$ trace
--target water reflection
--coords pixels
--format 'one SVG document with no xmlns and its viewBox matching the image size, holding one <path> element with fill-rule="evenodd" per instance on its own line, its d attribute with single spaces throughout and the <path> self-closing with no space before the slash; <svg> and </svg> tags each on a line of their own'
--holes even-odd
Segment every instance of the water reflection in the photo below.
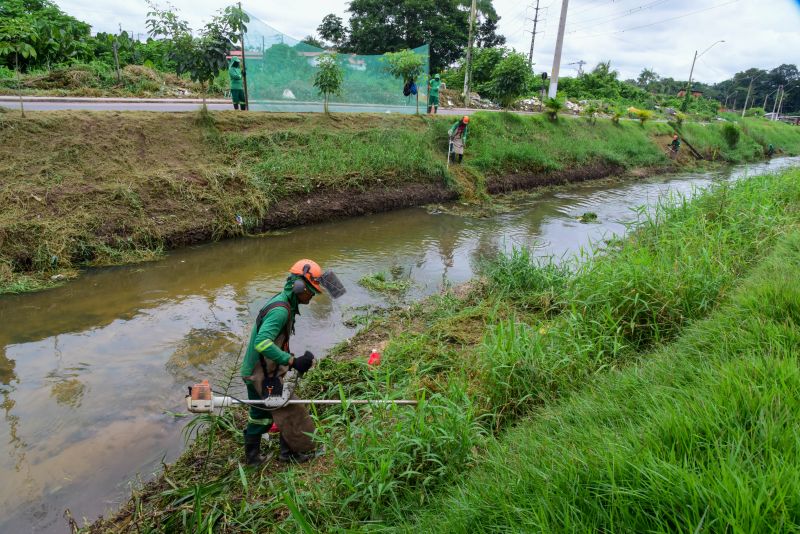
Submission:
<svg viewBox="0 0 800 534">
<path fill-rule="evenodd" d="M 655 200 L 665 190 L 690 191 L 692 186 L 728 177 L 724 174 L 708 173 L 599 186 L 591 184 L 537 198 L 519 197 L 512 212 L 481 219 L 415 209 L 302 228 L 264 238 L 247 238 L 177 251 L 161 262 L 94 271 L 64 287 L 36 294 L 0 298 L 0 390 L 5 423 L 0 430 L 0 461 L 4 482 L 0 487 L 0 531 L 63 531 L 62 511 L 69 507 L 75 517 L 93 517 L 126 496 L 127 484 L 138 472 L 146 477 L 181 451 L 180 428 L 186 422 L 164 413 L 180 410 L 185 385 L 205 376 L 226 383 L 233 372 L 257 310 L 283 285 L 287 267 L 300 257 L 310 257 L 335 270 L 349 291 L 337 302 L 322 296 L 301 311 L 293 347 L 321 354 L 354 332 L 345 323 L 367 308 L 391 304 L 356 284 L 366 274 L 401 267 L 413 283 L 406 298 L 417 299 L 439 290 L 444 284 L 468 281 L 481 260 L 516 246 L 537 246 L 541 254 L 561 256 L 624 228 L 624 222 L 633 219 L 632 207 Z M 580 224 L 575 218 L 585 211 L 594 211 L 600 216 L 597 224 Z"/>
</svg>

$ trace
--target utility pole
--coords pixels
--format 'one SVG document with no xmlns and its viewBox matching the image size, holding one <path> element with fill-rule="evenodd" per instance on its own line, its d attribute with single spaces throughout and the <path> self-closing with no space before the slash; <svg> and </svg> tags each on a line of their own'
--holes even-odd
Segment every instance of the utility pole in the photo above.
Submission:
<svg viewBox="0 0 800 534">
<path fill-rule="evenodd" d="M 534 48 L 535 37 L 537 33 L 536 27 L 537 29 L 538 17 L 540 9 L 540 0 L 536 0 L 535 15 L 533 21 L 534 24 L 532 33 L 530 50 L 528 60 L 528 66 L 530 70 L 532 67 L 532 60 Z"/>
<path fill-rule="evenodd" d="M 781 93 L 781 95 L 780 100 L 778 104 L 777 115 L 775 118 L 777 120 L 781 113 L 783 101 L 785 96 L 786 92 L 784 89 Z"/>
<path fill-rule="evenodd" d="M 582 68 L 587 62 L 583 60 L 578 60 L 580 61 L 570 63 L 567 65 L 578 65 L 577 69 L 578 73 L 578 77 L 582 76 L 583 74 L 583 70 Z"/>
<path fill-rule="evenodd" d="M 247 83 L 246 71 L 245 56 L 245 48 L 244 31 L 240 29 L 240 45 L 242 57 L 242 73 L 243 83 L 245 102 L 245 110 L 250 111 L 248 90 Z M 238 6 L 241 13 L 242 7 L 241 2 L 238 2 Z"/>
<path fill-rule="evenodd" d="M 748 90 L 744 104 L 741 117 L 743 118 L 745 115 L 750 94 L 751 94 L 752 87 L 755 77 L 751 77 L 750 82 L 748 88 Z"/>
<path fill-rule="evenodd" d="M 557 93 L 558 80 L 564 33 L 565 29 L 567 12 L 568 8 L 568 0 L 562 0 L 562 6 L 560 18 L 555 51 L 548 95 L 551 98 L 555 98 Z"/>
<path fill-rule="evenodd" d="M 775 114 L 778 101 L 779 95 L 781 95 L 783 90 L 783 85 L 781 84 L 778 89 L 778 93 L 776 95 L 772 111 L 772 120 L 774 121 L 776 117 Z"/>
<path fill-rule="evenodd" d="M 466 53 L 466 63 L 463 98 L 464 98 L 464 105 L 469 108 L 470 100 L 469 92 L 470 94 L 472 51 L 474 35 L 474 29 L 477 10 L 477 0 L 472 0 L 471 7 L 468 45 Z"/>
</svg>

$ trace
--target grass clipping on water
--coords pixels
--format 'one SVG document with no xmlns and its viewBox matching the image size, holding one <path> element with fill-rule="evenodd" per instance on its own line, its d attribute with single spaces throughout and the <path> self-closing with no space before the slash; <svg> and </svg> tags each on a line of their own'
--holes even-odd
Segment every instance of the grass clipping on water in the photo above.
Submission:
<svg viewBox="0 0 800 534">
<path fill-rule="evenodd" d="M 538 261 L 525 249 L 498 258 L 484 268 L 483 279 L 464 295 L 445 294 L 411 306 L 391 319 L 394 335 L 384 347 L 381 366 L 370 368 L 362 359 L 325 359 L 304 378 L 302 395 L 318 398 L 418 398 L 417 408 L 344 406 L 317 412 L 318 439 L 327 445 L 328 455 L 307 467 L 238 471 L 240 420 L 214 438 L 219 442 L 205 448 L 203 439 L 168 474 L 172 490 L 152 492 L 132 505 L 135 528 L 182 524 L 189 529 L 223 524 L 228 532 L 291 530 L 306 522 L 315 530 L 358 529 L 366 523 L 386 529 L 396 524 L 433 532 L 474 530 L 672 530 L 677 525 L 751 531 L 778 524 L 792 528 L 799 452 L 791 424 L 800 414 L 797 361 L 799 281 L 800 170 L 719 185 L 690 201 L 680 197 L 665 198 L 654 210 L 643 212 L 634 232 L 573 265 Z M 295 505 L 290 514 L 284 495 Z"/>
</svg>

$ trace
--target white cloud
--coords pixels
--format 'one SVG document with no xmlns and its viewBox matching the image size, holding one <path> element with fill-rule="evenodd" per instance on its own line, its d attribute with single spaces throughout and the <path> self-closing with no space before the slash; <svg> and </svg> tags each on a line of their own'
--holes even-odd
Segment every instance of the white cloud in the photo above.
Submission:
<svg viewBox="0 0 800 534">
<path fill-rule="evenodd" d="M 725 43 L 717 44 L 696 62 L 694 77 L 697 81 L 718 82 L 750 67 L 772 68 L 783 63 L 800 63 L 800 33 L 797 29 L 800 22 L 800 0 L 773 0 L 769 2 L 716 0 L 570 0 L 561 73 L 574 74 L 574 67 L 566 64 L 583 60 L 589 69 L 601 61 L 610 60 L 623 79 L 635 77 L 646 66 L 662 75 L 686 80 L 695 50 L 700 52 L 716 41 L 724 39 Z M 332 11 L 346 19 L 347 0 L 296 0 L 292 2 L 244 2 L 243 6 L 250 13 L 279 30 L 298 38 L 313 34 L 324 16 Z M 118 27 L 144 35 L 147 6 L 143 1 L 106 0 L 99 8 L 96 0 L 56 0 L 63 10 L 92 24 L 94 31 L 116 31 Z M 536 0 L 493 0 L 501 19 L 498 30 L 507 37 L 509 45 L 526 54 L 529 49 L 532 11 L 525 3 L 535 4 Z M 558 0 L 540 0 L 540 19 L 534 55 L 537 70 L 550 72 L 561 4 Z M 230 4 L 230 0 L 171 0 L 193 27 L 198 27 L 217 10 Z"/>
</svg>

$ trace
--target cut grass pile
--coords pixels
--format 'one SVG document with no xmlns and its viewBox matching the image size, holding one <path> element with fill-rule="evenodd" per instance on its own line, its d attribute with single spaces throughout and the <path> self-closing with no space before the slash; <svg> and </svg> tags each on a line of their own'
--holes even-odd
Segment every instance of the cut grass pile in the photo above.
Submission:
<svg viewBox="0 0 800 534">
<path fill-rule="evenodd" d="M 586 168 L 614 169 L 671 164 L 655 140 L 671 131 L 669 125 L 599 122 L 594 125 L 564 118 L 555 123 L 536 117 L 499 113 L 476 113 L 471 123 L 466 165 L 446 168 L 447 130 L 452 118 L 386 115 L 256 114 L 214 111 L 201 117 L 188 114 L 132 112 L 32 112 L 24 119 L 15 111 L 0 113 L 0 293 L 24 291 L 50 285 L 55 274 L 73 276 L 79 267 L 125 263 L 152 259 L 168 248 L 260 231 L 265 220 L 272 227 L 281 223 L 270 216 L 312 196 L 330 195 L 333 213 L 345 216 L 431 200 L 429 196 L 448 187 L 472 199 L 486 199 L 486 179 L 508 173 L 543 173 L 557 170 L 577 173 Z M 754 147 L 771 142 L 784 154 L 800 153 L 800 128 L 745 120 L 736 152 L 722 151 L 722 157 L 735 161 L 754 158 L 760 153 Z M 694 134 L 701 150 L 717 150 L 719 124 L 686 127 L 712 136 L 705 142 L 699 132 Z M 404 195 L 404 187 L 424 185 L 414 196 Z"/>
<path fill-rule="evenodd" d="M 797 353 L 800 170 L 719 185 L 690 201 L 679 197 L 664 199 L 653 211 L 643 212 L 634 232 L 604 249 L 565 266 L 536 260 L 524 249 L 487 264 L 482 280 L 460 297 L 450 293 L 413 305 L 406 311 L 372 323 L 365 337 L 384 327 L 392 332 L 379 367 L 370 369 L 362 359 L 349 359 L 347 345 L 333 358 L 323 360 L 303 381 L 303 395 L 332 398 L 419 398 L 418 408 L 334 408 L 318 413 L 319 439 L 328 445 L 328 455 L 309 466 L 240 471 L 241 439 L 230 418 L 202 421 L 219 430 L 196 441 L 187 454 L 145 493 L 139 493 L 114 525 L 120 531 L 213 528 L 226 532 L 389 528 L 440 531 L 515 529 L 593 529 L 672 530 L 710 520 L 716 529 L 756 527 L 771 517 L 775 524 L 795 525 L 797 447 L 793 425 L 799 407 Z M 530 484 L 519 473 L 531 474 Z"/>
</svg>

